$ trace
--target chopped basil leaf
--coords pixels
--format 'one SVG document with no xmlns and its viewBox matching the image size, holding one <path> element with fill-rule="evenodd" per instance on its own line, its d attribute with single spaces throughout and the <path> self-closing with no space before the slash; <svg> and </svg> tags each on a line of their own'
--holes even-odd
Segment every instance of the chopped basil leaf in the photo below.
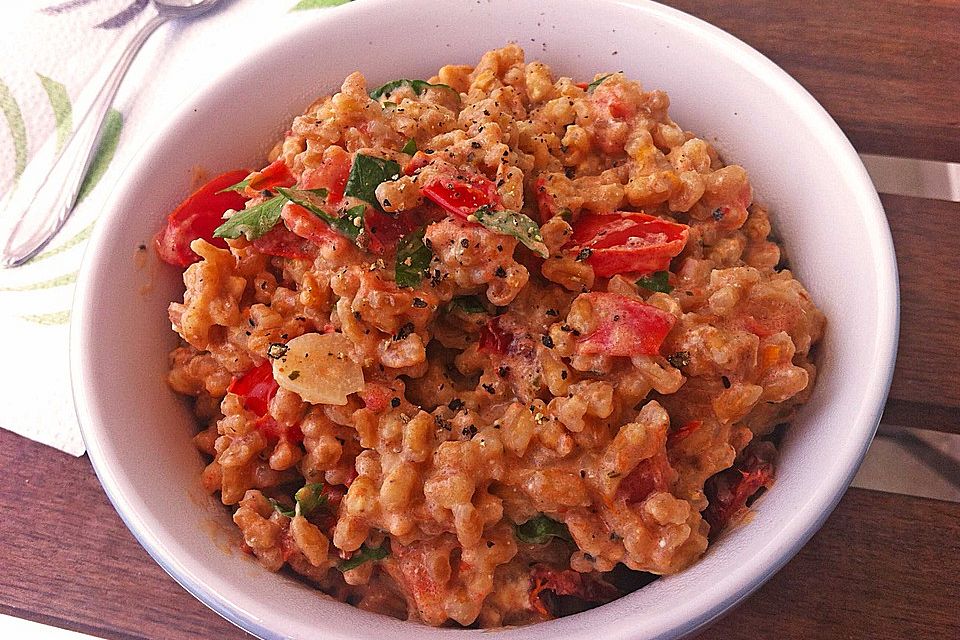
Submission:
<svg viewBox="0 0 960 640">
<path fill-rule="evenodd" d="M 338 568 L 343 572 L 351 570 L 369 561 L 381 560 L 389 555 L 389 543 L 385 541 L 379 548 L 371 549 L 364 545 L 354 553 L 352 557 L 339 563 Z"/>
<path fill-rule="evenodd" d="M 321 207 L 324 203 L 324 199 L 327 195 L 327 189 L 301 190 L 279 187 L 275 189 L 283 196 L 296 204 L 305 208 L 325 222 L 332 228 L 352 241 L 356 240 L 363 226 L 362 213 L 366 206 L 362 205 L 349 209 L 342 217 L 334 217 L 324 211 Z M 356 214 L 359 208 L 359 216 Z"/>
<path fill-rule="evenodd" d="M 615 74 L 611 74 L 607 74 L 597 78 L 588 84 L 586 91 L 591 94 L 603 81 Z"/>
<path fill-rule="evenodd" d="M 415 154 L 417 150 L 416 139 L 410 138 L 401 149 L 401 152 L 406 154 L 411 155 Z"/>
<path fill-rule="evenodd" d="M 415 95 L 420 96 L 426 89 L 431 87 L 440 88 L 445 88 L 457 93 L 453 88 L 448 85 L 442 84 L 432 84 L 422 80 L 398 79 L 387 83 L 373 90 L 369 94 L 372 99 L 376 100 L 386 95 L 403 86 L 409 86 L 413 91 Z"/>
<path fill-rule="evenodd" d="M 306 517 L 310 516 L 319 509 L 327 506 L 327 498 L 322 492 L 325 485 L 321 482 L 307 484 L 297 491 L 295 495 L 297 514 Z"/>
<path fill-rule="evenodd" d="M 651 275 L 643 276 L 636 281 L 637 285 L 651 291 L 658 292 L 669 293 L 674 289 L 669 283 L 669 271 L 658 271 Z"/>
<path fill-rule="evenodd" d="M 477 296 L 458 296 L 453 299 L 452 303 L 467 313 L 486 313 L 487 311 L 480 300 Z"/>
<path fill-rule="evenodd" d="M 249 185 L 251 181 L 251 178 L 247 178 L 235 184 L 220 190 L 217 194 L 233 191 L 238 192 L 243 192 Z"/>
<path fill-rule="evenodd" d="M 572 539 L 565 524 L 553 520 L 542 514 L 520 525 L 515 525 L 515 535 L 522 542 L 529 544 L 545 544 L 552 537 L 560 538 L 564 540 L 571 541 Z"/>
<path fill-rule="evenodd" d="M 214 230 L 213 237 L 235 239 L 243 235 L 251 241 L 264 235 L 272 229 L 280 219 L 282 209 L 287 199 L 281 196 L 277 196 L 264 201 L 253 207 L 239 211 Z"/>
<path fill-rule="evenodd" d="M 285 516 L 292 518 L 296 515 L 296 509 L 288 509 L 276 500 L 272 498 L 267 498 L 276 511 Z"/>
<path fill-rule="evenodd" d="M 531 218 L 519 212 L 505 210 L 495 211 L 489 206 L 482 206 L 473 215 L 480 224 L 495 231 L 517 238 L 523 244 L 540 257 L 547 258 L 550 254 L 544 242 L 539 227 Z"/>
<path fill-rule="evenodd" d="M 423 239 L 425 230 L 421 228 L 404 236 L 398 241 L 395 271 L 395 280 L 397 285 L 401 287 L 414 287 L 422 281 L 424 274 L 430 263 L 433 254 L 424 244 Z"/>
<path fill-rule="evenodd" d="M 380 209 L 380 205 L 375 194 L 376 188 L 383 182 L 395 180 L 401 175 L 401 169 L 398 163 L 380 158 L 357 154 L 354 159 L 345 187 L 345 195 L 355 197 L 365 201 Z"/>
</svg>

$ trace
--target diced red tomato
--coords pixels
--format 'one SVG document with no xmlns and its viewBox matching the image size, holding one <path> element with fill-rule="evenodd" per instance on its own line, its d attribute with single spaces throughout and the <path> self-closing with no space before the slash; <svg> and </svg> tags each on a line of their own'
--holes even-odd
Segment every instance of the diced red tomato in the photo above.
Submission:
<svg viewBox="0 0 960 640">
<path fill-rule="evenodd" d="M 253 246 L 263 254 L 298 259 L 311 259 L 317 256 L 318 250 L 316 246 L 308 240 L 295 234 L 282 224 L 278 224 L 269 232 L 253 241 Z"/>
<path fill-rule="evenodd" d="M 282 159 L 278 159 L 260 171 L 253 174 L 250 178 L 249 188 L 255 191 L 271 189 L 278 187 L 289 187 L 296 184 L 296 179 Z"/>
<path fill-rule="evenodd" d="M 432 156 L 422 151 L 417 151 L 408 163 L 404 166 L 403 170 L 405 175 L 413 175 L 418 170 L 431 163 Z"/>
<path fill-rule="evenodd" d="M 231 191 L 219 193 L 224 189 L 245 179 L 249 171 L 242 169 L 222 174 L 211 180 L 179 204 L 168 217 L 166 225 L 153 240 L 159 256 L 162 260 L 174 266 L 185 267 L 201 258 L 190 249 L 191 242 L 201 238 L 220 248 L 227 246 L 223 239 L 213 237 L 213 232 L 222 222 L 222 214 L 229 209 L 242 210 L 247 200 L 245 195 Z"/>
<path fill-rule="evenodd" d="M 269 402 L 277 392 L 279 386 L 273 378 L 272 364 L 268 361 L 248 371 L 238 378 L 233 379 L 227 390 L 243 398 L 243 407 L 261 417 L 267 415 Z"/>
<path fill-rule="evenodd" d="M 657 355 L 663 341 L 672 328 L 676 320 L 673 315 L 650 305 L 618 294 L 598 292 L 593 292 L 579 295 L 576 302 L 585 298 L 591 305 L 597 321 L 596 329 L 592 333 L 579 337 L 575 349 L 577 354 L 583 355 L 601 354 L 615 356 Z"/>
<path fill-rule="evenodd" d="M 762 441 L 751 443 L 740 455 L 731 468 L 711 476 L 705 483 L 704 490 L 709 503 L 702 516 L 710 526 L 709 538 L 713 539 L 729 524 L 745 512 L 748 500 L 764 487 L 771 486 L 774 475 L 774 462 L 776 455 L 776 450 L 772 443 Z"/>
<path fill-rule="evenodd" d="M 327 198 L 330 205 L 335 205 L 342 200 L 352 164 L 350 155 L 341 148 L 336 146 L 327 148 L 320 166 L 304 171 L 300 179 L 300 188 L 305 189 L 325 189 L 329 192 Z"/>
<path fill-rule="evenodd" d="M 413 231 L 421 225 L 421 218 L 411 212 L 406 212 L 393 216 L 368 206 L 364 215 L 364 228 L 368 238 L 367 248 L 376 255 L 382 255 L 395 249 L 400 238 Z"/>
<path fill-rule="evenodd" d="M 637 110 L 637 105 L 625 95 L 624 85 L 620 83 L 600 83 L 591 95 L 594 110 L 601 114 L 605 111 L 615 119 L 624 120 L 633 116 Z"/>
<path fill-rule="evenodd" d="M 670 222 L 644 213 L 634 212 L 617 212 L 610 214 L 600 214 L 588 213 L 580 216 L 575 225 L 569 245 L 572 250 L 578 252 L 589 248 L 590 254 L 587 260 L 598 276 L 609 277 L 621 273 L 649 273 L 668 269 L 671 259 L 682 251 L 688 239 L 689 229 L 687 225 Z"/>
<path fill-rule="evenodd" d="M 559 570 L 539 563 L 531 569 L 530 577 L 531 587 L 529 595 L 529 600 L 532 608 L 545 617 L 553 617 L 541 599 L 542 592 L 549 591 L 561 596 L 573 596 L 587 602 L 604 603 L 614 600 L 622 595 L 618 589 L 595 574 L 584 574 L 571 569 Z"/>
<path fill-rule="evenodd" d="M 424 196 L 455 216 L 464 219 L 473 214 L 481 207 L 488 205 L 498 207 L 501 203 L 501 199 L 497 191 L 495 183 L 479 173 L 474 174 L 450 171 L 436 175 L 420 187 L 421 192 Z"/>
<path fill-rule="evenodd" d="M 574 83 L 575 85 L 576 86 L 586 91 L 589 87 L 589 83 L 583 82 L 577 82 L 579 83 Z"/>
<path fill-rule="evenodd" d="M 492 317 L 481 330 L 479 338 L 479 348 L 480 350 L 502 355 L 507 353 L 507 351 L 514 339 L 514 335 L 500 326 L 500 317 Z"/>
<path fill-rule="evenodd" d="M 287 427 L 281 426 L 271 415 L 266 415 L 257 419 L 255 426 L 268 440 L 285 440 L 291 442 L 298 443 L 303 441 L 304 436 L 298 424 L 291 427 Z"/>
<path fill-rule="evenodd" d="M 544 224 L 559 213 L 553 195 L 546 189 L 547 181 L 545 177 L 541 176 L 535 181 L 534 188 L 539 215 L 541 224 Z"/>
<path fill-rule="evenodd" d="M 701 428 L 704 423 L 700 420 L 695 420 L 688 422 L 675 431 L 669 434 L 667 440 L 667 447 L 671 448 L 675 446 L 690 435 Z"/>
<path fill-rule="evenodd" d="M 317 247 L 330 243 L 348 243 L 348 240 L 330 228 L 328 224 L 302 206 L 287 202 L 282 209 L 281 216 L 285 225 L 293 234 L 307 240 Z"/>
<path fill-rule="evenodd" d="M 618 493 L 624 496 L 629 503 L 639 503 L 646 499 L 650 494 L 669 490 L 672 478 L 675 474 L 665 453 L 661 450 L 653 456 L 641 461 L 621 482 L 618 488 Z"/>
</svg>

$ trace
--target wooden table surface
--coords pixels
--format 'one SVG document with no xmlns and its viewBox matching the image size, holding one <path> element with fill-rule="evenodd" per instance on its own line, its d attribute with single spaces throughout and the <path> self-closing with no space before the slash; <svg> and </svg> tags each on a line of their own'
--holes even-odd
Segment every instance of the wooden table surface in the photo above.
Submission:
<svg viewBox="0 0 960 640">
<path fill-rule="evenodd" d="M 673 0 L 668 3 L 706 19 L 750 43 L 791 73 L 827 108 L 862 153 L 960 162 L 960 4 L 954 0 L 904 0 L 824 2 L 803 0 Z M 0 430 L 2 493 L 0 500 L 0 612 L 110 638 L 134 639 L 249 638 L 184 592 L 141 549 L 110 506 L 86 458 L 74 458 Z M 960 638 L 960 578 L 960 504 L 850 488 L 828 522 L 799 555 L 745 603 L 700 635 L 702 639 L 813 638 Z M 883 195 L 897 250 L 902 300 L 902 331 L 894 382 L 884 416 L 884 423 L 960 433 L 960 203 Z"/>
</svg>

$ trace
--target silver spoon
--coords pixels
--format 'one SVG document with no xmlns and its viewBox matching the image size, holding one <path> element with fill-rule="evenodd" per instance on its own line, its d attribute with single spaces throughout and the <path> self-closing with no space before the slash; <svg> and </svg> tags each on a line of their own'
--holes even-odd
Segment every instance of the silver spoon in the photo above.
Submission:
<svg viewBox="0 0 960 640">
<path fill-rule="evenodd" d="M 32 163 L 22 175 L 19 182 L 0 203 L 0 211 L 12 225 L 0 256 L 0 265 L 7 267 L 20 266 L 40 251 L 52 238 L 63 225 L 73 210 L 82 181 L 91 162 L 110 106 L 131 63 L 147 39 L 159 26 L 172 19 L 196 17 L 217 4 L 221 0 L 152 0 L 157 13 L 134 36 L 122 53 L 102 88 L 79 119 L 76 127 L 52 166 L 39 166 L 37 162 Z"/>
</svg>

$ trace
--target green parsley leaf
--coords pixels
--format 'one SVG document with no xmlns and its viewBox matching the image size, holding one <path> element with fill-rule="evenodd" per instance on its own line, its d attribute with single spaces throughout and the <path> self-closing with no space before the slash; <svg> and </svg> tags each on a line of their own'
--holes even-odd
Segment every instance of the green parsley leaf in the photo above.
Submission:
<svg viewBox="0 0 960 640">
<path fill-rule="evenodd" d="M 365 201 L 380 209 L 380 205 L 375 194 L 376 188 L 383 182 L 395 180 L 401 175 L 401 169 L 398 163 L 393 161 L 366 155 L 356 154 L 345 187 L 345 195 L 355 197 Z"/>
<path fill-rule="evenodd" d="M 398 241 L 395 269 L 395 282 L 400 287 L 414 287 L 422 281 L 424 274 L 429 265 L 433 255 L 430 249 L 425 246 L 423 239 L 425 230 L 421 228 L 404 236 Z"/>
<path fill-rule="evenodd" d="M 288 509 L 276 500 L 272 498 L 268 498 L 269 502 L 273 506 L 275 510 L 285 516 L 292 518 L 296 515 L 296 509 Z"/>
<path fill-rule="evenodd" d="M 322 492 L 325 485 L 321 482 L 307 484 L 297 491 L 295 495 L 297 514 L 307 517 L 328 504 L 327 498 Z"/>
<path fill-rule="evenodd" d="M 592 93 L 601 83 L 614 74 L 610 73 L 612 74 L 607 74 L 595 79 L 590 83 L 588 85 L 586 89 L 587 93 Z"/>
<path fill-rule="evenodd" d="M 569 541 L 573 541 L 565 524 L 553 520 L 542 514 L 520 525 L 515 525 L 515 535 L 522 542 L 529 544 L 545 544 L 552 537 L 556 537 Z"/>
<path fill-rule="evenodd" d="M 549 251 L 544 243 L 539 227 L 531 218 L 519 212 L 505 210 L 495 211 L 488 205 L 478 209 L 473 215 L 480 224 L 495 231 L 514 237 L 540 257 L 545 258 L 549 257 Z"/>
<path fill-rule="evenodd" d="M 640 278 L 636 281 L 636 285 L 655 292 L 669 293 L 674 289 L 669 283 L 669 271 L 659 271 L 649 275 Z"/>
<path fill-rule="evenodd" d="M 372 99 L 376 100 L 386 95 L 403 86 L 409 86 L 413 91 L 416 96 L 420 96 L 426 89 L 431 87 L 448 89 L 459 95 L 453 88 L 445 84 L 432 84 L 422 80 L 398 79 L 387 83 L 373 90 L 369 94 Z"/>
<path fill-rule="evenodd" d="M 337 232 L 353 241 L 356 240 L 363 226 L 362 218 L 365 205 L 359 205 L 350 209 L 340 217 L 336 217 L 327 213 L 321 208 L 327 195 L 327 189 L 300 190 L 281 187 L 276 187 L 277 192 L 294 203 L 305 208 L 325 222 Z"/>
<path fill-rule="evenodd" d="M 282 196 L 277 196 L 264 201 L 257 205 L 237 212 L 214 230 L 213 237 L 235 239 L 243 235 L 251 241 L 264 235 L 272 229 L 280 219 L 282 209 L 287 199 Z"/>
<path fill-rule="evenodd" d="M 417 150 L 416 139 L 410 138 L 401 149 L 401 152 L 406 154 L 411 155 L 415 154 Z"/>
<path fill-rule="evenodd" d="M 242 193 L 249 185 L 251 181 L 251 178 L 247 178 L 235 184 L 220 190 L 217 194 L 233 191 Z"/>
<path fill-rule="evenodd" d="M 349 559 L 340 562 L 338 568 L 343 572 L 353 569 L 369 561 L 373 561 L 380 560 L 388 556 L 390 552 L 389 547 L 389 542 L 385 541 L 379 548 L 371 549 L 364 545 Z"/>
<path fill-rule="evenodd" d="M 467 313 L 486 313 L 487 311 L 480 299 L 476 296 L 459 296 L 452 299 L 452 304 L 458 307 Z"/>
</svg>

